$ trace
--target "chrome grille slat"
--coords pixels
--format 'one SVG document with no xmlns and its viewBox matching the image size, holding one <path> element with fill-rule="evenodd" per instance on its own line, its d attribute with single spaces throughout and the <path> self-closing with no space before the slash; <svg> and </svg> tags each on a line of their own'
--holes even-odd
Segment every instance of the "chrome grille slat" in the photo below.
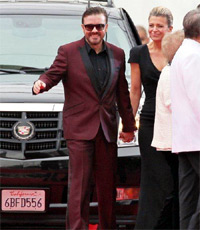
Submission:
<svg viewBox="0 0 200 230">
<path fill-rule="evenodd" d="M 58 112 L 50 112 L 52 113 L 48 112 L 27 112 L 27 117 L 28 119 L 43 118 L 58 118 Z"/>
<path fill-rule="evenodd" d="M 34 143 L 27 143 L 26 148 L 27 151 L 33 150 L 37 151 L 42 150 L 52 149 L 56 149 L 56 141 L 52 142 L 48 142 Z"/>
<path fill-rule="evenodd" d="M 67 144 L 65 140 L 62 140 L 61 142 L 61 146 L 59 147 L 63 148 L 66 148 L 67 146 Z"/>
<path fill-rule="evenodd" d="M 4 111 L 0 112 L 0 117 L 3 118 L 21 118 L 22 117 L 22 113 L 20 112 L 2 112 Z"/>
<path fill-rule="evenodd" d="M 13 150 L 14 152 L 14 150 L 18 151 L 22 150 L 21 144 L 19 143 L 5 142 L 1 141 L 3 142 L 0 142 L 0 149 L 9 150 Z"/>
<path fill-rule="evenodd" d="M 10 131 L 4 131 L 0 130 L 0 138 L 3 139 L 11 139 L 12 135 L 12 132 Z"/>
<path fill-rule="evenodd" d="M 31 121 L 34 125 L 36 128 L 36 129 L 43 128 L 56 128 L 58 126 L 58 122 L 56 121 L 35 121 L 31 120 Z"/>
<path fill-rule="evenodd" d="M 7 120 L 1 120 L 0 123 L 0 128 L 8 128 L 6 129 L 10 128 L 14 127 L 13 126 L 17 121 L 18 120 L 13 121 Z"/>
<path fill-rule="evenodd" d="M 50 139 L 58 137 L 57 136 L 57 132 L 55 131 L 50 131 L 44 132 L 46 131 L 42 132 L 36 132 L 36 138 L 39 139 Z"/>
</svg>

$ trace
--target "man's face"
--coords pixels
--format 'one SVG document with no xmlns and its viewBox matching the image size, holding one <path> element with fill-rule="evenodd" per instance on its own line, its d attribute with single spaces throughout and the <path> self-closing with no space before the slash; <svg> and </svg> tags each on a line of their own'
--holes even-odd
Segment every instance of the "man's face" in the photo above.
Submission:
<svg viewBox="0 0 200 230">
<path fill-rule="evenodd" d="M 85 37 L 87 41 L 90 45 L 91 47 L 101 45 L 102 43 L 102 41 L 107 31 L 108 26 L 106 23 L 106 19 L 104 15 L 102 14 L 97 14 L 93 15 L 90 15 L 85 17 L 83 22 L 82 27 Z M 95 25 L 97 26 L 94 26 Z"/>
</svg>

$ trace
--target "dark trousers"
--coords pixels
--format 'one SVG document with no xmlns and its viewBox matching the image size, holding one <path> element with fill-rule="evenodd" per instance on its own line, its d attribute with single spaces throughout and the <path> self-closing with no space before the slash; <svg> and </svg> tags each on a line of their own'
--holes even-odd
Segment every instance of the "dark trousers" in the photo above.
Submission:
<svg viewBox="0 0 200 230">
<path fill-rule="evenodd" d="M 161 152 L 161 154 L 165 154 L 166 160 L 166 161 L 170 167 L 171 171 L 172 172 L 170 172 L 173 178 L 173 190 L 172 192 L 165 200 L 164 206 L 162 210 L 156 226 L 155 225 L 154 229 L 167 229 L 178 230 L 179 228 L 179 191 L 178 174 L 178 170 L 179 166 L 178 161 L 178 156 L 177 154 L 173 154 L 170 152 Z"/>
<path fill-rule="evenodd" d="M 189 152 L 185 153 L 180 153 L 179 156 L 179 188 L 180 210 L 180 229 L 183 230 L 187 229 L 188 230 L 199 230 L 200 228 L 200 152 Z"/>
<path fill-rule="evenodd" d="M 90 188 L 91 179 L 94 173 L 94 176 L 96 187 L 98 203 L 99 225 L 99 229 L 116 229 L 115 209 L 116 193 L 115 181 L 117 162 L 117 147 L 116 143 L 108 143 L 100 126 L 100 128 L 94 140 L 67 140 L 67 144 L 69 151 L 69 178 L 68 195 L 67 228 L 73 230 L 88 229 L 89 219 L 89 210 Z"/>
<path fill-rule="evenodd" d="M 158 151 L 157 152 L 155 148 L 151 147 L 151 144 L 153 136 L 153 122 L 141 121 L 140 125 L 139 134 L 139 142 L 141 157 L 141 181 L 140 188 L 141 186 L 139 201 L 139 206 L 136 224 L 135 229 L 146 229 L 150 230 L 155 229 L 179 229 L 178 225 L 179 221 L 178 216 L 178 173 L 178 156 L 170 152 Z"/>
</svg>

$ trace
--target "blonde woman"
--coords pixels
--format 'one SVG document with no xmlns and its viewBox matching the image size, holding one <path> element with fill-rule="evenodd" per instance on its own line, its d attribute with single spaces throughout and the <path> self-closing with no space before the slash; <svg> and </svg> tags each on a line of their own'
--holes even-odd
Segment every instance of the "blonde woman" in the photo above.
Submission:
<svg viewBox="0 0 200 230">
<path fill-rule="evenodd" d="M 173 17 L 171 11 L 164 7 L 154 7 L 150 13 L 148 20 L 149 24 L 148 29 L 150 39 L 151 37 L 151 42 L 146 45 L 137 46 L 132 49 L 130 53 L 129 63 L 131 64 L 131 86 L 130 97 L 134 115 L 136 115 L 140 101 L 142 86 L 145 94 L 145 100 L 140 117 L 139 142 L 141 157 L 141 187 L 139 203 L 139 207 L 135 229 L 174 229 L 171 213 L 172 213 L 171 206 L 170 197 L 173 191 L 173 179 L 170 166 L 167 161 L 170 161 L 169 156 L 166 152 L 156 151 L 156 148 L 152 147 L 151 146 L 153 135 L 155 112 L 155 104 L 157 84 L 162 70 L 166 65 L 167 61 L 161 49 L 161 42 L 166 33 L 172 32 Z"/>
</svg>

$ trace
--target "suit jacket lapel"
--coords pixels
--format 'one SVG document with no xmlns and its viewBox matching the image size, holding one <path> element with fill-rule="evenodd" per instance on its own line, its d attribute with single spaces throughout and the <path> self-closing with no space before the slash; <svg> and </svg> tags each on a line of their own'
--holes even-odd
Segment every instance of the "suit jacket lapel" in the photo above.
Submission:
<svg viewBox="0 0 200 230">
<path fill-rule="evenodd" d="M 114 77 L 115 69 L 114 58 L 113 51 L 107 46 L 108 57 L 109 61 L 110 69 L 110 75 L 108 76 L 108 80 L 104 93 L 103 92 L 102 98 L 106 95 L 112 83 L 112 81 Z"/>
<path fill-rule="evenodd" d="M 98 82 L 96 77 L 95 76 L 95 72 L 89 57 L 85 45 L 79 48 L 82 59 L 83 62 L 86 69 L 88 75 L 95 90 L 98 96 L 100 96 L 101 90 L 100 92 L 100 87 L 99 82 Z"/>
</svg>

